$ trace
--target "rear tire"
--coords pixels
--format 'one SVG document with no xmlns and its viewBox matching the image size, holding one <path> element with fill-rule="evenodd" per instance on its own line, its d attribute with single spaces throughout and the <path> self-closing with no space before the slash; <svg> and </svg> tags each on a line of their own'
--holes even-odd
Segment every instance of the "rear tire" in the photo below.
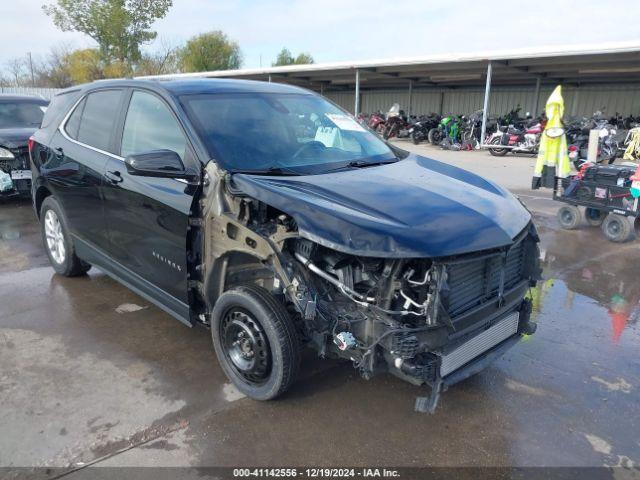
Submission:
<svg viewBox="0 0 640 480">
<path fill-rule="evenodd" d="M 76 256 L 72 239 L 68 229 L 66 219 L 62 210 L 56 199 L 52 196 L 47 196 L 42 203 L 40 212 L 41 230 L 44 247 L 51 264 L 56 273 L 68 277 L 72 277 L 85 274 L 91 267 L 91 265 L 83 261 Z"/>
<path fill-rule="evenodd" d="M 421 141 L 421 139 L 418 134 L 415 133 L 417 132 L 412 132 L 411 135 L 411 139 L 413 143 L 413 144 L 418 145 Z"/>
<path fill-rule="evenodd" d="M 588 207 L 585 209 L 584 216 L 586 221 L 588 225 L 592 226 L 597 227 L 601 226 L 603 222 L 606 215 L 603 211 L 593 208 Z"/>
<path fill-rule="evenodd" d="M 571 205 L 565 205 L 560 208 L 557 213 L 557 217 L 558 221 L 563 229 L 570 230 L 576 229 L 579 225 L 581 216 L 578 207 Z"/>
<path fill-rule="evenodd" d="M 248 285 L 235 288 L 222 294 L 216 302 L 212 313 L 211 330 L 214 347 L 220 364 L 226 375 L 241 392 L 254 400 L 271 400 L 285 392 L 293 383 L 298 372 L 300 360 L 300 342 L 293 321 L 285 308 L 273 295 L 263 288 L 253 285 Z"/>
<path fill-rule="evenodd" d="M 602 230 L 606 238 L 610 241 L 620 243 L 633 239 L 635 235 L 634 227 L 629 217 L 612 213 L 609 213 L 602 224 Z"/>
</svg>

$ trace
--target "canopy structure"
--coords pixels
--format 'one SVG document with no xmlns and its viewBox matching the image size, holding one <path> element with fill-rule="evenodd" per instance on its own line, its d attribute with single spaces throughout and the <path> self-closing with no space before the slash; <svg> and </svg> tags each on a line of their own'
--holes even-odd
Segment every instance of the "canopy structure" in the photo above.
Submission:
<svg viewBox="0 0 640 480">
<path fill-rule="evenodd" d="M 356 115 L 360 112 L 360 90 L 391 89 L 408 88 L 410 98 L 412 88 L 455 88 L 484 86 L 485 90 L 484 103 L 485 119 L 489 115 L 491 86 L 512 86 L 535 85 L 535 105 L 539 105 L 540 85 L 556 85 L 579 86 L 599 84 L 640 83 L 640 41 L 576 46 L 557 46 L 463 54 L 449 54 L 409 58 L 287 66 L 178 74 L 156 77 L 154 78 L 185 78 L 194 77 L 246 79 L 289 83 L 323 93 L 348 90 L 355 92 L 353 110 Z"/>
</svg>

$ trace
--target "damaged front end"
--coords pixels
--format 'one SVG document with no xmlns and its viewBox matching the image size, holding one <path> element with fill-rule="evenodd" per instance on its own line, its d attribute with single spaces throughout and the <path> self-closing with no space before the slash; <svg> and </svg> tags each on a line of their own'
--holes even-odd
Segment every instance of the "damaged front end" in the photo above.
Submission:
<svg viewBox="0 0 640 480">
<path fill-rule="evenodd" d="M 289 247 L 297 261 L 293 275 L 298 306 L 304 316 L 305 328 L 312 342 L 321 354 L 350 359 L 366 379 L 381 371 L 387 371 L 417 385 L 425 384 L 432 387 L 431 397 L 418 399 L 416 409 L 420 411 L 434 411 L 441 390 L 479 371 L 518 340 L 522 335 L 535 332 L 535 325 L 529 321 L 530 303 L 523 297 L 539 276 L 537 237 L 534 227 L 530 225 L 508 246 L 490 251 L 445 258 L 429 259 L 382 259 L 341 254 L 303 239 L 292 241 Z"/>
<path fill-rule="evenodd" d="M 536 327 L 530 320 L 530 303 L 524 296 L 540 275 L 538 238 L 531 222 L 507 245 L 478 252 L 432 258 L 380 258 L 341 252 L 302 237 L 295 218 L 235 188 L 232 178 L 210 163 L 197 219 L 193 218 L 192 241 L 203 244 L 200 253 L 194 259 L 190 283 L 192 294 L 203 305 L 197 316 L 206 321 L 216 298 L 235 286 L 252 283 L 262 286 L 286 304 L 301 338 L 323 357 L 350 359 L 365 379 L 387 371 L 414 384 L 431 386 L 431 396 L 417 399 L 416 410 L 434 412 L 440 393 L 447 387 L 479 371 L 517 342 L 523 334 L 532 334 Z"/>
</svg>

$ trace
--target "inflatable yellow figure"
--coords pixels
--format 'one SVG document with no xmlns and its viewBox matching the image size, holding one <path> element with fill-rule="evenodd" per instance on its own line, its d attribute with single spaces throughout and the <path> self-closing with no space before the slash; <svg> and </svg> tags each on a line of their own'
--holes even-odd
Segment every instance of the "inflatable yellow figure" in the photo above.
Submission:
<svg viewBox="0 0 640 480">
<path fill-rule="evenodd" d="M 566 138 L 565 132 L 562 122 L 562 118 L 564 111 L 564 103 L 561 92 L 561 87 L 559 84 L 554 90 L 547 101 L 545 109 L 546 115 L 548 119 L 547 124 L 541 138 L 537 161 L 534 172 L 534 176 L 532 184 L 532 189 L 537 189 L 541 187 L 552 188 L 554 187 L 556 177 L 564 178 L 568 176 L 570 172 L 570 168 Z"/>
</svg>

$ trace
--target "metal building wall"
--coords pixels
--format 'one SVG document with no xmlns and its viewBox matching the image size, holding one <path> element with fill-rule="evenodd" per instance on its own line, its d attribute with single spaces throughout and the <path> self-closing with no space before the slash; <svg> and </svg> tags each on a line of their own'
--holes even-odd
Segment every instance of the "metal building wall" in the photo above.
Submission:
<svg viewBox="0 0 640 480">
<path fill-rule="evenodd" d="M 603 85 L 579 87 L 564 87 L 565 116 L 589 116 L 599 109 L 609 116 L 617 112 L 623 115 L 640 115 L 640 84 L 627 84 L 623 85 Z M 482 108 L 484 88 L 434 89 L 425 89 L 413 88 L 411 113 L 418 114 L 433 112 L 444 113 L 467 114 Z M 523 112 L 540 113 L 544 108 L 546 100 L 552 91 L 552 87 L 542 86 L 540 93 L 540 102 L 538 106 L 534 106 L 535 85 L 529 87 L 494 87 L 491 92 L 490 111 L 491 116 L 503 114 L 520 104 Z M 408 90 L 385 90 L 369 91 L 365 90 L 361 92 L 361 111 L 369 113 L 379 110 L 387 111 L 393 103 L 399 103 L 404 110 L 408 110 Z M 348 111 L 354 111 L 354 93 L 347 91 L 327 92 L 327 97 Z"/>
</svg>

